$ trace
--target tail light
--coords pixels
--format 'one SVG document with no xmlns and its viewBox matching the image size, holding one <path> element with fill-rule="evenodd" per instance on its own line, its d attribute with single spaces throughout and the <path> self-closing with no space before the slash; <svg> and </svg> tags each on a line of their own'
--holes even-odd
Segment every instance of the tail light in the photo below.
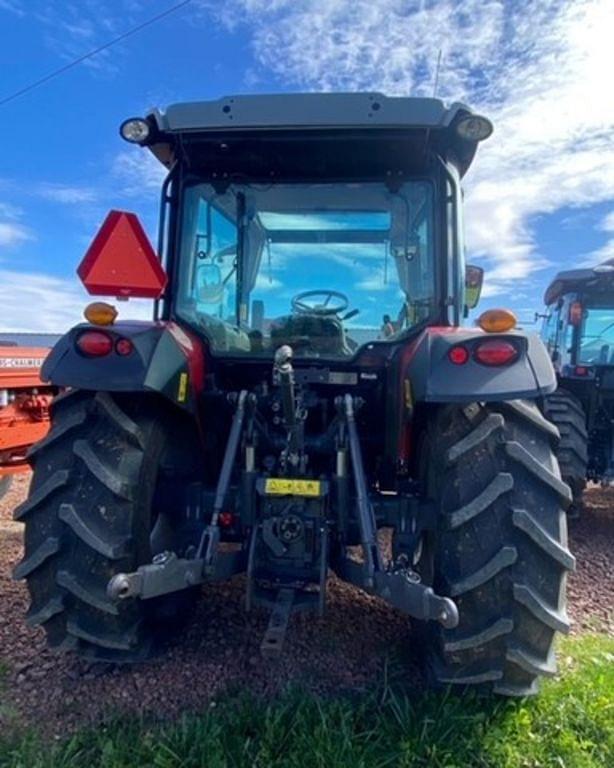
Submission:
<svg viewBox="0 0 614 768">
<path fill-rule="evenodd" d="M 100 357 L 108 355 L 113 349 L 113 339 L 107 334 L 100 331 L 84 331 L 77 339 L 75 343 L 78 350 L 84 355 L 92 357 Z"/>
<path fill-rule="evenodd" d="M 515 361 L 519 354 L 518 348 L 512 343 L 502 339 L 497 340 L 489 340 L 477 344 L 474 350 L 474 359 L 481 364 L 491 366 L 500 366 L 507 365 Z"/>
<path fill-rule="evenodd" d="M 234 522 L 234 517 L 233 513 L 228 511 L 220 512 L 219 519 L 219 523 L 221 527 L 225 528 L 229 528 L 233 526 Z"/>
<path fill-rule="evenodd" d="M 448 357 L 451 362 L 456 365 L 462 365 L 468 362 L 469 358 L 469 352 L 467 348 L 463 345 L 454 345 L 448 352 Z"/>
<path fill-rule="evenodd" d="M 132 341 L 126 338 L 122 338 L 117 341 L 115 345 L 115 349 L 118 355 L 122 356 L 126 356 L 131 354 L 134 348 Z"/>
</svg>

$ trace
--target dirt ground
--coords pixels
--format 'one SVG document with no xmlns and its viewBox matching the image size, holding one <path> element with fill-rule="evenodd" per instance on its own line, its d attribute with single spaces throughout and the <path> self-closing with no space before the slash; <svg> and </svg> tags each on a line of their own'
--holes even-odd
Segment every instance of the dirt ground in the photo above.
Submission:
<svg viewBox="0 0 614 768">
<path fill-rule="evenodd" d="M 267 664 L 259 657 L 259 647 L 268 619 L 262 612 L 246 615 L 243 608 L 243 581 L 239 578 L 228 584 L 205 588 L 197 613 L 178 639 L 164 649 L 160 657 L 142 665 L 127 667 L 86 663 L 69 654 L 57 654 L 46 648 L 42 629 L 31 629 L 23 622 L 28 602 L 25 584 L 13 582 L 9 574 L 21 555 L 22 526 L 12 521 L 12 510 L 27 492 L 29 476 L 16 478 L 9 492 L 0 502 L 0 729 L 30 725 L 58 738 L 82 724 L 95 722 L 109 713 L 146 713 L 168 717 L 214 704 L 216 697 L 229 690 L 248 690 L 256 694 L 271 694 L 293 685 L 315 692 L 362 691 L 381 679 L 390 649 L 409 649 L 402 661 L 409 679 L 418 687 L 422 682 L 417 664 L 412 659 L 412 632 L 408 621 L 391 607 L 335 580 L 330 583 L 327 615 L 323 620 L 309 616 L 293 616 L 281 660 Z M 569 582 L 569 611 L 574 631 L 597 630 L 614 634 L 614 490 L 590 489 L 586 495 L 586 507 L 581 519 L 570 527 L 570 543 L 578 565 Z"/>
</svg>

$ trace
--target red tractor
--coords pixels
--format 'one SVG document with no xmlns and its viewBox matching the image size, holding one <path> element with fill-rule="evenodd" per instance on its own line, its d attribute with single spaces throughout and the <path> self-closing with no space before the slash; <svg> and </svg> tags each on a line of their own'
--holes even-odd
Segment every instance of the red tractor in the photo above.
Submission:
<svg viewBox="0 0 614 768">
<path fill-rule="evenodd" d="M 49 409 L 54 389 L 40 380 L 40 369 L 50 349 L 21 347 L 0 338 L 0 498 L 7 492 L 13 474 L 30 470 L 26 457 L 26 452 L 31 445 L 44 437 L 49 429 Z"/>
<path fill-rule="evenodd" d="M 464 264 L 461 180 L 492 124 L 463 105 L 369 93 L 249 96 L 177 105 L 123 123 L 122 138 L 148 148 L 169 171 L 162 188 L 158 259 L 134 215 L 112 211 L 78 269 L 90 293 L 117 297 L 148 296 L 156 299 L 152 322 L 118 321 L 113 306 L 97 302 L 86 309 L 87 322 L 72 329 L 58 342 L 43 368 L 44 379 L 67 390 L 52 404 L 52 431 L 31 453 L 34 475 L 30 496 L 15 514 L 25 525 L 25 555 L 14 574 L 27 580 L 31 598 L 28 621 L 44 626 L 50 644 L 116 663 L 146 658 L 162 624 L 178 627 L 199 595 L 198 585 L 244 574 L 246 610 L 265 605 L 272 613 L 261 647 L 264 657 L 280 653 L 288 621 L 295 610 L 324 612 L 330 571 L 423 623 L 427 668 L 438 683 L 473 685 L 509 696 L 533 693 L 540 676 L 554 673 L 554 633 L 568 630 L 564 578 L 575 562 L 567 547 L 565 509 L 571 497 L 553 453 L 560 435 L 538 407 L 557 382 L 542 341 L 515 330 L 509 311 L 484 312 L 478 328 L 461 328 L 467 310 L 477 302 L 482 273 Z M 391 553 L 384 549 L 377 530 L 390 529 Z"/>
</svg>

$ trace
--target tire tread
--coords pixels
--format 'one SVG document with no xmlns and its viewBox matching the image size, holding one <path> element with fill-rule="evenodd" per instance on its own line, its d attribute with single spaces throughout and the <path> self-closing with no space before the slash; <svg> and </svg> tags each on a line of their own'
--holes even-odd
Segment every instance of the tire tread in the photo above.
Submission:
<svg viewBox="0 0 614 768">
<path fill-rule="evenodd" d="M 427 442 L 431 465 L 444 467 L 443 472 L 431 473 L 432 493 L 440 508 L 440 527 L 434 545 L 434 590 L 454 598 L 459 609 L 460 625 L 452 630 L 429 624 L 431 638 L 427 650 L 432 674 L 440 684 L 473 685 L 505 696 L 524 696 L 536 693 L 539 678 L 556 672 L 553 644 L 555 633 L 569 631 L 564 586 L 566 574 L 576 563 L 567 546 L 565 510 L 571 495 L 567 486 L 561 479 L 554 454 L 558 440 L 558 430 L 549 423 L 534 403 L 515 401 L 501 404 L 476 404 L 470 407 L 442 406 L 434 413 Z"/>
</svg>

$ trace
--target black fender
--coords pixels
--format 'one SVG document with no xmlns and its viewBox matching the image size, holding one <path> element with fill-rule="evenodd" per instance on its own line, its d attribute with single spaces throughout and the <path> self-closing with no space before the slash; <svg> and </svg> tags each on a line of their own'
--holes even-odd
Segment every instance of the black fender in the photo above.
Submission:
<svg viewBox="0 0 614 768">
<path fill-rule="evenodd" d="M 174 322 L 133 322 L 127 321 L 104 327 L 87 324 L 81 324 L 73 328 L 58 341 L 45 361 L 41 371 L 41 378 L 57 386 L 97 391 L 118 392 L 156 392 L 181 408 L 197 414 L 197 396 L 204 388 L 204 354 L 202 343 Z M 97 331 L 107 334 L 113 341 L 113 351 L 101 357 L 85 356 L 76 345 L 77 338 L 86 331 Z M 127 355 L 119 355 L 114 346 L 121 339 L 129 339 L 133 345 L 133 351 Z"/>
<path fill-rule="evenodd" d="M 410 397 L 412 402 L 429 402 L 433 403 L 482 401 L 491 402 L 525 398 L 534 399 L 553 392 L 557 385 L 555 372 L 545 346 L 537 335 L 514 331 L 503 333 L 487 333 L 479 329 L 444 327 L 432 327 L 427 329 L 401 353 L 401 366 L 405 396 Z M 491 339 L 503 339 L 511 342 L 517 347 L 519 354 L 511 364 L 500 366 L 484 365 L 474 358 L 473 353 L 479 343 Z M 452 362 L 449 356 L 450 348 L 461 344 L 469 351 L 467 363 L 459 365 Z"/>
</svg>

